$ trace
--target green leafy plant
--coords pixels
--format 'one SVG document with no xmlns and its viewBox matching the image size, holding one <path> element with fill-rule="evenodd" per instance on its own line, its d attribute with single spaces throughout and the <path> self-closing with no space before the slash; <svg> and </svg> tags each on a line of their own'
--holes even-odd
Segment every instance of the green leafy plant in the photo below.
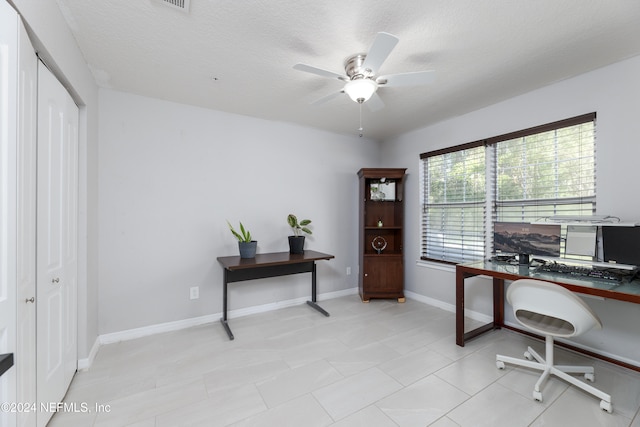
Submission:
<svg viewBox="0 0 640 427">
<path fill-rule="evenodd" d="M 228 225 L 232 234 L 237 238 L 239 242 L 250 242 L 252 241 L 252 237 L 250 232 L 246 229 L 245 228 L 241 222 L 239 223 L 240 229 L 240 233 L 237 232 L 229 222 L 227 219 L 227 221 Z"/>
<path fill-rule="evenodd" d="M 307 227 L 312 221 L 308 219 L 305 219 L 299 222 L 296 216 L 290 213 L 287 218 L 288 225 L 292 228 L 295 236 L 300 236 L 302 232 L 312 235 L 312 231 Z"/>
</svg>

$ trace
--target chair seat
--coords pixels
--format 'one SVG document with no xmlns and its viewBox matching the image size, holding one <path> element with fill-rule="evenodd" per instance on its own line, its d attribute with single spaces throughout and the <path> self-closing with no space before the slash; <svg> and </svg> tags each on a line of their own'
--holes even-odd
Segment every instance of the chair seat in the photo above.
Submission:
<svg viewBox="0 0 640 427">
<path fill-rule="evenodd" d="M 560 319 L 556 317 L 544 315 L 526 310 L 518 310 L 515 314 L 518 321 L 524 326 L 543 334 L 550 334 L 550 335 L 567 337 L 572 335 L 575 331 L 575 329 L 571 323 L 563 319 Z"/>
</svg>

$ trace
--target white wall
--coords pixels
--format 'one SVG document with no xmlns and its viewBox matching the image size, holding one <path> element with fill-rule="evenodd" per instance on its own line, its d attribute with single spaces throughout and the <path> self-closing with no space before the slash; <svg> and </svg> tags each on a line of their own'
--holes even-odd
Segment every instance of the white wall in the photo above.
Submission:
<svg viewBox="0 0 640 427">
<path fill-rule="evenodd" d="M 100 259 L 100 333 L 104 334 L 222 312 L 222 270 L 215 257 L 238 254 L 237 242 L 228 229 L 226 219 L 237 225 L 240 219 L 258 241 L 258 252 L 288 251 L 288 237 L 291 233 L 285 218 L 290 213 L 312 220 L 313 235 L 308 237 L 304 247 L 336 255 L 334 260 L 318 262 L 318 293 L 322 294 L 357 287 L 357 171 L 362 167 L 378 167 L 379 144 L 365 139 L 338 135 L 293 125 L 230 114 L 100 89 Z M 291 276 L 230 285 L 230 310 L 285 301 L 310 295 L 310 274 Z M 200 286 L 200 300 L 188 300 L 191 286 Z M 346 276 L 346 267 L 352 267 L 353 274 Z"/>
<path fill-rule="evenodd" d="M 78 324 L 78 356 L 82 360 L 88 356 L 97 338 L 98 326 L 97 303 L 98 299 L 97 252 L 98 201 L 97 196 L 98 88 L 79 48 L 61 13 L 55 0 L 9 0 L 21 16 L 26 25 L 32 42 L 39 55 L 46 63 L 71 94 L 80 110 L 79 131 L 79 223 Z"/>
<path fill-rule="evenodd" d="M 381 154 L 386 167 L 408 167 L 406 207 L 406 289 L 425 297 L 434 299 L 451 306 L 455 304 L 455 274 L 417 264 L 420 257 L 419 153 L 478 140 L 590 112 L 597 111 L 597 167 L 597 214 L 615 215 L 627 220 L 640 221 L 640 199 L 636 195 L 635 186 L 640 180 L 640 144 L 637 137 L 640 133 L 640 121 L 637 116 L 640 108 L 640 57 L 636 57 L 541 89 L 465 115 L 412 132 L 384 142 Z M 640 364 L 638 349 L 638 323 L 640 319 L 640 305 L 610 301 L 589 301 L 605 323 L 604 331 L 594 331 L 582 337 L 579 341 L 604 353 L 612 353 Z M 491 299 L 488 286 L 471 286 L 468 282 L 466 304 L 468 309 L 487 314 L 491 314 Z M 470 279 L 482 283 L 484 279 Z"/>
</svg>

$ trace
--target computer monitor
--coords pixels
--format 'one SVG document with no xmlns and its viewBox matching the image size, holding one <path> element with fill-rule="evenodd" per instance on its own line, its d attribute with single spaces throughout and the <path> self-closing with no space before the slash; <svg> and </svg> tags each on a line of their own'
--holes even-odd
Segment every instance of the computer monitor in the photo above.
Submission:
<svg viewBox="0 0 640 427">
<path fill-rule="evenodd" d="M 503 222 L 494 222 L 494 248 L 495 252 L 511 253 L 519 255 L 520 264 L 528 264 L 530 255 L 539 256 L 560 257 L 561 227 L 559 224 L 538 224 Z"/>
<path fill-rule="evenodd" d="M 572 255 L 594 257 L 596 253 L 597 226 L 585 225 L 567 225 L 567 228 L 565 244 L 565 255 Z"/>
<path fill-rule="evenodd" d="M 602 238 L 604 257 L 604 262 L 640 266 L 640 227 L 628 226 L 602 226 Z"/>
</svg>

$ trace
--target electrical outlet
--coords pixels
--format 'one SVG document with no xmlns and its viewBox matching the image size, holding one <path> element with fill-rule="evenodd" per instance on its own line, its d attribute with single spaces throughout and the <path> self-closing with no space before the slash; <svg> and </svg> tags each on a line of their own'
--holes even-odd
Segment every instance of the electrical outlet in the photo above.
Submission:
<svg viewBox="0 0 640 427">
<path fill-rule="evenodd" d="M 190 300 L 199 299 L 199 287 L 195 286 L 197 287 L 191 287 L 190 290 Z"/>
<path fill-rule="evenodd" d="M 349 266 L 350 267 L 346 267 L 346 275 L 351 275 L 351 267 Z"/>
</svg>

